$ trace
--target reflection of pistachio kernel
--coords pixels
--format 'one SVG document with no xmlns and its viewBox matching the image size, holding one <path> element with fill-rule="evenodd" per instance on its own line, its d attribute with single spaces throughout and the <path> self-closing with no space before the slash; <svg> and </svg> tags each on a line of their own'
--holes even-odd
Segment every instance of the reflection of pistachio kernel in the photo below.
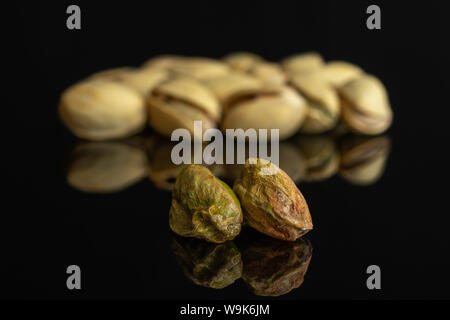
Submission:
<svg viewBox="0 0 450 320">
<path fill-rule="evenodd" d="M 308 206 L 303 196 L 292 180 L 287 174 L 272 163 L 261 159 L 248 159 L 243 169 L 242 169 L 240 178 L 236 180 L 233 188 L 240 200 L 243 208 L 246 221 L 253 228 L 267 235 L 284 240 L 293 241 L 305 234 L 313 228 L 312 221 Z"/>
<path fill-rule="evenodd" d="M 180 236 L 201 238 L 211 242 L 220 243 L 230 240 L 237 236 L 241 229 L 241 224 L 243 219 L 242 212 L 239 202 L 234 193 L 226 184 L 217 178 L 205 167 L 198 165 L 187 165 L 177 177 L 173 191 L 172 204 L 169 215 L 169 221 L 171 229 Z"/>
<path fill-rule="evenodd" d="M 306 167 L 305 181 L 319 181 L 324 180 L 334 175 L 339 170 L 339 155 L 333 139 L 327 136 L 301 136 L 298 140 L 298 144 L 304 156 Z"/>
<path fill-rule="evenodd" d="M 133 184 L 145 176 L 147 169 L 147 160 L 145 152 L 136 147 L 127 144 L 123 142 L 92 142 L 79 144 L 73 152 L 69 166 L 67 176 L 68 183 L 75 188 L 82 191 L 92 193 L 106 193 L 117 192 Z"/>
<path fill-rule="evenodd" d="M 177 165 L 172 162 L 171 157 L 171 153 L 172 149 L 176 144 L 176 142 L 167 141 L 161 137 L 157 142 L 154 147 L 152 151 L 149 155 L 149 177 L 151 181 L 155 184 L 157 188 L 165 190 L 172 190 L 175 182 L 176 178 L 186 165 L 183 164 Z"/>
<path fill-rule="evenodd" d="M 341 163 L 339 172 L 342 177 L 349 182 L 356 185 L 370 185 L 379 180 L 383 173 L 390 149 L 390 139 L 386 136 L 382 136 L 380 137 L 371 138 L 355 137 L 348 137 L 343 140 L 341 148 Z"/>
<path fill-rule="evenodd" d="M 240 252 L 231 240 L 221 244 L 214 244 L 198 239 L 175 237 L 174 235 L 172 245 L 172 249 L 176 257 L 178 263 L 187 277 L 192 280 L 195 284 L 216 289 L 221 289 L 230 285 L 242 276 L 242 270 L 243 266 Z"/>
<path fill-rule="evenodd" d="M 301 238 L 295 242 L 283 242 L 275 239 L 265 238 L 252 241 L 243 252 L 244 268 L 243 275 L 243 279 L 255 294 L 261 296 L 280 296 L 288 293 L 302 284 L 310 262 L 312 254 L 312 247 L 310 242 Z"/>
</svg>

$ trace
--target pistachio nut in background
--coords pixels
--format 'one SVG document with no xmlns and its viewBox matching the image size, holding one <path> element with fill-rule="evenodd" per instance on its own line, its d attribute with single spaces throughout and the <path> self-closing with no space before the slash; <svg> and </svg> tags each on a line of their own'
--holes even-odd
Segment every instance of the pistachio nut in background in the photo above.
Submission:
<svg viewBox="0 0 450 320">
<path fill-rule="evenodd" d="M 139 69 L 123 68 L 114 69 L 103 71 L 90 76 L 91 79 L 107 79 L 122 83 L 138 91 L 141 95 L 146 96 L 159 84 L 169 78 L 169 74 L 167 70 L 155 68 L 153 69 Z"/>
<path fill-rule="evenodd" d="M 315 52 L 305 52 L 307 53 L 296 54 L 288 57 L 282 60 L 281 64 L 288 75 L 296 74 L 301 73 L 309 73 L 317 70 L 323 67 L 324 63 L 324 59 L 319 53 Z"/>
<path fill-rule="evenodd" d="M 143 130 L 147 121 L 151 128 L 164 136 L 170 136 L 174 129 L 183 128 L 192 131 L 194 121 L 202 121 L 204 129 L 220 127 L 224 129 L 248 128 L 261 129 L 279 129 L 281 141 L 299 132 L 310 134 L 319 134 L 333 129 L 342 122 L 351 131 L 365 135 L 375 135 L 385 132 L 391 125 L 393 116 L 386 90 L 381 82 L 375 77 L 364 73 L 364 69 L 345 61 L 325 61 L 318 52 L 300 53 L 283 59 L 280 63 L 270 62 L 255 54 L 246 52 L 237 52 L 226 56 L 221 60 L 199 57 L 186 57 L 171 55 L 154 57 L 139 68 L 131 67 L 120 67 L 97 72 L 62 92 L 58 111 L 62 121 L 76 137 L 89 140 L 101 140 L 125 138 Z"/>
<path fill-rule="evenodd" d="M 102 140 L 122 138 L 133 135 L 141 131 L 146 126 L 146 114 L 144 98 L 135 90 L 123 84 L 109 80 L 97 79 L 99 80 L 89 80 L 83 81 L 70 87 L 64 91 L 60 99 L 59 112 L 60 117 L 64 124 L 79 138 L 91 140 Z"/>
<path fill-rule="evenodd" d="M 219 60 L 201 57 L 191 57 L 169 56 L 164 56 L 162 57 L 158 57 L 148 60 L 143 66 L 144 69 L 163 68 L 175 75 L 191 77 L 201 81 L 224 75 L 230 71 L 230 67 L 225 63 Z"/>
<path fill-rule="evenodd" d="M 232 69 L 241 72 L 246 73 L 250 71 L 254 66 L 265 61 L 261 56 L 248 52 L 236 52 L 227 55 L 223 59 Z"/>
<path fill-rule="evenodd" d="M 300 127 L 307 113 L 307 108 L 304 98 L 291 88 L 286 86 L 265 86 L 263 88 L 242 94 L 236 94 L 233 98 L 229 100 L 223 118 L 221 125 L 223 130 L 240 128 L 245 130 L 250 129 L 279 129 L 279 139 L 282 140 L 294 135 Z M 268 133 L 268 139 L 270 139 L 270 130 Z"/>
<path fill-rule="evenodd" d="M 348 82 L 357 78 L 362 75 L 364 71 L 359 67 L 355 65 L 348 62 L 342 61 L 329 61 L 320 68 L 313 72 L 316 76 L 320 77 L 333 86 L 337 88 L 342 86 Z"/>
<path fill-rule="evenodd" d="M 273 62 L 267 62 L 261 57 L 257 55 L 251 53 L 241 52 L 230 54 L 222 59 L 234 70 L 239 72 L 246 73 L 251 76 L 252 76 L 266 84 L 279 85 L 286 83 L 287 78 L 281 65 Z"/>
<path fill-rule="evenodd" d="M 290 177 L 283 171 L 275 165 L 267 160 L 260 159 L 248 158 L 240 176 L 235 182 L 233 189 L 240 200 L 244 213 L 245 220 L 249 226 L 269 236 L 283 240 L 294 241 L 314 228 L 308 206 L 305 199 L 300 191 Z"/>
<path fill-rule="evenodd" d="M 346 125 L 353 131 L 360 134 L 373 135 L 382 133 L 388 129 L 392 122 L 393 116 L 386 90 L 383 84 L 374 76 L 365 74 L 349 82 L 339 88 L 339 94 L 341 98 L 342 112 L 342 118 Z"/>
<path fill-rule="evenodd" d="M 340 112 L 339 98 L 334 88 L 323 78 L 314 73 L 310 74 L 301 73 L 290 76 L 291 85 L 300 92 L 305 98 L 307 102 L 307 115 L 300 129 L 301 132 L 311 134 L 319 134 L 330 130 L 334 128 L 339 120 Z"/>
<path fill-rule="evenodd" d="M 180 128 L 188 129 L 192 137 L 194 137 L 194 121 L 202 121 L 203 130 L 210 128 L 215 128 L 221 117 L 221 107 L 217 99 L 209 89 L 201 83 L 192 78 L 184 77 L 177 77 L 162 83 L 154 89 L 147 99 L 148 107 L 148 116 L 149 122 L 153 129 L 163 135 L 170 137 L 173 131 Z"/>
<path fill-rule="evenodd" d="M 203 81 L 203 84 L 210 89 L 217 98 L 222 106 L 223 112 L 227 112 L 230 106 L 230 103 L 238 97 L 252 94 L 257 91 L 263 89 L 264 84 L 261 80 L 244 73 L 234 71 L 224 75 L 206 80 Z"/>
<path fill-rule="evenodd" d="M 203 240 L 191 238 L 184 238 L 174 235 L 172 236 L 172 250 L 180 267 L 189 279 L 198 285 L 216 289 L 222 289 L 234 283 L 237 279 L 241 278 L 242 274 L 243 265 L 240 251 L 232 241 L 228 241 L 220 244 L 211 243 Z"/>
<path fill-rule="evenodd" d="M 199 165 L 187 165 L 180 173 L 177 177 L 172 195 L 172 203 L 169 214 L 169 223 L 171 230 L 180 236 L 201 238 L 210 242 L 221 243 L 234 238 L 239 234 L 243 219 L 241 206 L 233 191 L 223 182 L 214 176 L 211 171 L 204 167 Z"/>
</svg>

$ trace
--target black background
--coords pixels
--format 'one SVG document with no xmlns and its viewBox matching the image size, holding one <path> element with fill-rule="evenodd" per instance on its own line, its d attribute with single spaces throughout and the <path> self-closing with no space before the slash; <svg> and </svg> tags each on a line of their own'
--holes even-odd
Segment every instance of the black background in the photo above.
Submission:
<svg viewBox="0 0 450 320">
<path fill-rule="evenodd" d="M 165 53 L 207 56 L 217 58 L 234 51 L 251 51 L 275 61 L 294 53 L 311 50 L 320 51 L 327 60 L 342 59 L 358 64 L 365 70 L 378 76 L 387 87 L 395 117 L 393 126 L 389 132 L 393 146 L 384 176 L 374 185 L 362 188 L 350 185 L 338 177 L 320 183 L 299 185 L 311 208 L 316 229 L 306 236 L 313 244 L 314 254 L 303 285 L 281 299 L 449 299 L 449 269 L 448 206 L 444 205 L 447 191 L 445 172 L 447 140 L 448 103 L 444 73 L 448 57 L 442 45 L 449 34 L 444 31 L 443 8 L 435 2 L 416 4 L 405 2 L 379 3 L 382 14 L 382 29 L 372 31 L 365 28 L 367 1 L 294 2 L 268 1 L 223 2 L 177 1 L 119 2 L 57 2 L 18 4 L 13 12 L 16 17 L 9 27 L 16 69 L 7 92 L 7 110 L 12 112 L 12 121 L 3 121 L 9 133 L 4 157 L 11 162 L 5 170 L 6 177 L 12 180 L 12 186 L 6 195 L 2 240 L 5 254 L 1 269 L 2 275 L 1 296 L 6 298 L 128 298 L 173 299 L 257 299 L 240 281 L 222 291 L 200 287 L 188 281 L 177 266 L 171 253 L 167 216 L 170 205 L 170 193 L 158 189 L 147 179 L 118 194 L 94 196 L 76 191 L 65 183 L 64 170 L 66 157 L 77 141 L 59 122 L 56 111 L 59 95 L 64 88 L 95 71 L 122 65 L 139 65 L 152 56 Z M 79 264 L 83 273 L 83 289 L 79 292 L 67 291 L 65 268 L 71 264 Z M 80 5 L 82 13 L 82 31 L 71 31 L 66 28 L 66 8 L 71 3 Z M 382 272 L 382 290 L 367 291 L 365 268 L 372 264 L 380 265 Z"/>
</svg>

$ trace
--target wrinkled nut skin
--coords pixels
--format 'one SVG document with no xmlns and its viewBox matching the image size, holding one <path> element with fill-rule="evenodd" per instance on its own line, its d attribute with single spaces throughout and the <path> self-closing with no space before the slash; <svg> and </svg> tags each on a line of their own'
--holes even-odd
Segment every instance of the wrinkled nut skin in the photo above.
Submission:
<svg viewBox="0 0 450 320">
<path fill-rule="evenodd" d="M 169 220 L 170 228 L 177 234 L 186 237 L 194 237 L 203 239 L 210 242 L 220 243 L 231 240 L 239 234 L 243 218 L 242 212 L 239 201 L 233 191 L 223 182 L 217 178 L 205 167 L 198 165 L 187 165 L 178 176 L 176 180 L 172 196 L 172 204 L 169 214 Z"/>
<path fill-rule="evenodd" d="M 268 238 L 262 238 L 251 242 L 243 252 L 244 269 L 243 272 L 243 279 L 253 293 L 259 296 L 280 296 L 288 293 L 297 288 L 303 283 L 312 255 L 312 245 L 307 239 L 300 239 L 294 242 L 284 242 L 279 240 Z"/>
<path fill-rule="evenodd" d="M 388 136 L 372 137 L 371 138 L 363 137 L 347 136 L 342 141 L 340 146 L 341 152 L 341 160 L 339 172 L 340 176 L 350 183 L 361 186 L 366 186 L 371 185 L 378 181 L 383 174 L 390 150 L 391 143 Z"/>
<path fill-rule="evenodd" d="M 293 241 L 305 234 L 313 228 L 312 220 L 308 206 L 303 196 L 290 177 L 283 171 L 273 164 L 261 159 L 248 159 L 243 169 L 242 169 L 240 178 L 236 180 L 233 189 L 240 200 L 244 213 L 245 219 L 249 226 L 269 236 L 283 240 Z"/>
<path fill-rule="evenodd" d="M 252 93 L 248 93 L 234 96 L 229 102 L 222 120 L 222 130 L 231 129 L 241 129 L 245 130 L 250 129 L 268 129 L 268 140 L 271 136 L 270 129 L 279 129 L 279 139 L 282 140 L 287 138 L 296 133 L 302 124 L 307 112 L 306 104 L 304 98 L 293 89 L 286 86 L 270 86 Z"/>
<path fill-rule="evenodd" d="M 77 137 L 90 140 L 102 140 L 122 138 L 136 134 L 144 128 L 146 123 L 146 113 L 144 99 L 138 92 L 122 84 L 107 80 L 86 80 L 70 87 L 63 92 L 59 104 L 59 115 L 63 122 Z"/>
<path fill-rule="evenodd" d="M 362 75 L 339 88 L 339 94 L 341 99 L 342 113 L 342 118 L 346 125 L 353 131 L 360 134 L 373 135 L 382 133 L 389 128 L 393 120 L 393 116 L 386 90 L 382 83 L 375 77 L 371 75 Z"/>
<path fill-rule="evenodd" d="M 186 276 L 197 285 L 203 286 L 215 289 L 221 289 L 230 285 L 242 276 L 243 265 L 240 251 L 231 240 L 221 244 L 212 244 L 199 239 L 187 238 L 182 238 L 177 236 L 173 236 L 172 249 L 178 263 Z"/>
<path fill-rule="evenodd" d="M 193 79 L 176 77 L 161 84 L 153 90 L 147 100 L 148 112 L 148 117 L 151 127 L 161 134 L 167 136 L 171 136 L 172 132 L 179 128 L 184 128 L 189 130 L 192 136 L 194 136 L 194 121 L 202 121 L 203 130 L 210 128 L 215 128 L 221 116 L 221 109 L 218 100 L 208 88 L 199 82 Z"/>
<path fill-rule="evenodd" d="M 308 52 L 299 54 L 288 57 L 284 59 L 281 63 L 283 67 L 288 74 L 305 73 L 312 72 L 321 68 L 324 64 L 324 59 L 319 53 L 315 52 Z"/>
<path fill-rule="evenodd" d="M 68 184 L 81 191 L 89 193 L 112 193 L 120 191 L 132 185 L 141 179 L 146 175 L 147 167 L 147 158 L 145 152 L 138 147 L 122 142 L 85 142 L 76 146 L 72 153 L 66 177 Z"/>
<path fill-rule="evenodd" d="M 314 73 L 312 74 L 298 74 L 291 76 L 290 80 L 293 87 L 297 89 L 305 98 L 307 102 L 307 114 L 300 130 L 301 132 L 309 134 L 319 134 L 333 129 L 337 124 L 340 114 L 340 103 L 338 95 L 335 89 L 323 78 Z"/>
<path fill-rule="evenodd" d="M 285 171 L 292 180 L 296 182 L 303 180 L 305 173 L 306 164 L 300 149 L 295 145 L 287 141 L 279 142 L 279 158 L 280 168 Z M 233 164 L 224 164 L 225 170 L 224 176 L 226 180 L 232 183 L 239 178 L 241 171 L 245 164 L 239 164 L 237 160 L 238 147 L 235 144 L 234 151 L 235 158 Z M 245 155 L 244 159 L 250 158 L 249 151 L 249 141 L 245 141 Z M 267 153 L 271 155 L 271 144 L 268 144 Z"/>
</svg>

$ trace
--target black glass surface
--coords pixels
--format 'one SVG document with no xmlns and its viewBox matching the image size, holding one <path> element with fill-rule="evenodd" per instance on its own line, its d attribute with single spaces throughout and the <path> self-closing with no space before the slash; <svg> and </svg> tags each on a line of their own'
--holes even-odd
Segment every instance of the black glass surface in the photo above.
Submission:
<svg viewBox="0 0 450 320">
<path fill-rule="evenodd" d="M 172 193 L 161 188 L 145 174 L 137 181 L 117 192 L 95 194 L 81 191 L 68 182 L 74 151 L 81 143 L 59 121 L 56 110 L 60 94 L 68 86 L 96 71 L 123 65 L 139 65 L 152 56 L 167 53 L 218 58 L 233 51 L 252 51 L 274 61 L 298 52 L 316 50 L 328 60 L 348 60 L 380 78 L 386 86 L 394 113 L 393 126 L 384 136 L 389 145 L 382 170 L 375 180 L 362 185 L 336 171 L 329 177 L 315 181 L 299 178 L 298 185 L 309 204 L 315 228 L 304 237 L 312 246 L 311 260 L 302 284 L 288 293 L 272 299 L 393 299 L 449 298 L 449 252 L 446 166 L 448 139 L 448 114 L 443 67 L 448 58 L 443 49 L 445 34 L 438 5 L 382 5 L 382 30 L 370 31 L 365 26 L 367 2 L 352 4 L 341 1 L 284 3 L 258 1 L 234 5 L 223 2 L 97 3 L 81 2 L 82 28 L 79 32 L 65 29 L 66 3 L 18 5 L 15 12 L 18 18 L 12 27 L 14 35 L 13 44 L 18 60 L 17 71 L 10 80 L 13 84 L 8 91 L 8 111 L 12 111 L 12 121 L 4 120 L 8 133 L 3 157 L 12 163 L 3 169 L 11 182 L 2 215 L 7 219 L 2 225 L 4 256 L 2 271 L 1 296 L 7 298 L 39 298 L 238 299 L 260 299 L 241 278 L 223 289 L 214 289 L 196 284 L 184 274 L 174 252 L 174 237 L 167 224 Z M 82 272 L 82 291 L 75 292 L 66 289 L 66 267 L 72 264 L 80 265 Z M 375 264 L 381 267 L 381 290 L 368 290 L 366 267 Z M 261 235 L 245 227 L 235 242 L 241 252 Z M 339 153 L 348 136 L 341 136 L 332 140 Z M 299 148 L 297 135 L 287 141 L 296 153 Z M 154 139 L 154 132 L 148 130 L 140 136 L 143 140 Z M 149 161 L 155 157 L 155 150 L 146 150 Z"/>
</svg>

